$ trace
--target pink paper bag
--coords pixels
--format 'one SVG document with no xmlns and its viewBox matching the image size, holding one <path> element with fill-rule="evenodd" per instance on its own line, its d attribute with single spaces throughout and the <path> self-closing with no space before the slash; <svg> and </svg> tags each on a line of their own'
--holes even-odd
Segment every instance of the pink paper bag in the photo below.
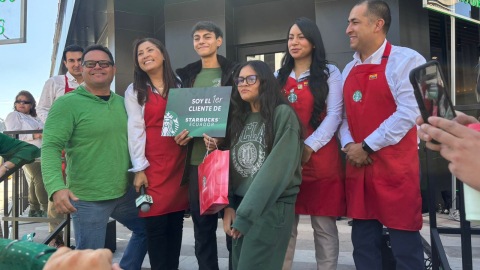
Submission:
<svg viewBox="0 0 480 270">
<path fill-rule="evenodd" d="M 199 165 L 198 170 L 199 191 L 200 211 L 201 215 L 208 215 L 215 214 L 228 205 L 229 161 L 229 151 L 221 151 L 217 149 L 211 153 L 204 159 L 203 163 Z"/>
</svg>

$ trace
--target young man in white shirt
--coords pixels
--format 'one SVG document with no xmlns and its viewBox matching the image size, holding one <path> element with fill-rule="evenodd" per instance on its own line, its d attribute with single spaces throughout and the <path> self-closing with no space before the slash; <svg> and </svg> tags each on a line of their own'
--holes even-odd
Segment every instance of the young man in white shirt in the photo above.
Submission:
<svg viewBox="0 0 480 270">
<path fill-rule="evenodd" d="M 415 51 L 407 48 L 390 45 L 386 38 L 391 21 L 390 9 L 384 1 L 361 1 L 352 9 L 348 21 L 347 34 L 350 38 L 350 46 L 355 52 L 354 59 L 343 70 L 345 113 L 339 132 L 343 150 L 347 154 L 346 179 L 347 216 L 353 218 L 352 237 L 354 261 L 357 269 L 382 269 L 381 243 L 383 226 L 388 227 L 393 254 L 397 263 L 397 269 L 424 269 L 423 260 L 423 250 L 419 231 L 423 223 L 421 212 L 421 200 L 419 180 L 419 166 L 415 120 L 419 113 L 412 86 L 408 78 L 410 70 L 424 63 L 425 59 Z"/>
<path fill-rule="evenodd" d="M 37 113 L 39 118 L 45 123 L 52 104 L 57 98 L 67 93 L 76 89 L 79 85 L 83 85 L 83 80 L 82 73 L 83 69 L 81 62 L 83 52 L 83 48 L 77 45 L 68 45 L 63 52 L 63 62 L 68 71 L 67 74 L 54 76 L 47 80 L 44 87 L 39 101 L 37 107 Z M 48 218 L 61 218 L 64 216 L 56 213 L 52 202 L 49 201 L 48 206 Z M 61 232 L 57 237 L 50 242 L 49 245 L 55 247 L 60 247 L 64 245 L 62 238 L 64 237 Z M 52 222 L 49 225 L 49 234 L 60 224 Z"/>
<path fill-rule="evenodd" d="M 81 59 L 83 52 L 83 48 L 77 45 L 68 45 L 63 52 L 63 62 L 68 71 L 65 75 L 60 75 L 54 76 L 48 79 L 45 84 L 37 107 L 37 112 L 40 119 L 45 123 L 49 111 L 54 101 L 59 97 L 71 91 L 75 90 L 78 86 L 83 84 Z"/>
</svg>

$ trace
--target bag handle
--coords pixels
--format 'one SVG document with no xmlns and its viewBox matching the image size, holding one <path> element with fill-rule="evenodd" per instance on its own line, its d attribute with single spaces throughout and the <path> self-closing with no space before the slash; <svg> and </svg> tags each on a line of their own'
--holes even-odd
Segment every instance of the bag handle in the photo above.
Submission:
<svg viewBox="0 0 480 270">
<path fill-rule="evenodd" d="M 216 140 L 213 138 L 209 137 L 207 149 L 206 153 L 203 160 L 204 163 L 205 159 L 208 155 L 209 150 L 208 149 L 210 145 L 210 141 L 212 141 L 209 139 L 213 139 L 214 144 L 215 142 L 216 149 L 218 149 L 218 147 L 216 143 Z"/>
</svg>

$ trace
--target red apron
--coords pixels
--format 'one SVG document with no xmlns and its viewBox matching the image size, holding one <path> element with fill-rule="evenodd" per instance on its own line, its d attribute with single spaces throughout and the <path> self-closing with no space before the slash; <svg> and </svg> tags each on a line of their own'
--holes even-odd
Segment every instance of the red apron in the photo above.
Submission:
<svg viewBox="0 0 480 270">
<path fill-rule="evenodd" d="M 66 74 L 65 77 L 65 94 L 74 90 L 76 89 L 74 88 L 70 88 L 68 85 L 68 78 Z M 66 171 L 66 162 L 63 162 L 62 167 L 62 171 L 64 179 L 64 183 L 65 182 L 66 176 L 65 169 Z M 65 151 L 62 151 L 62 157 L 65 157 Z"/>
<path fill-rule="evenodd" d="M 346 215 L 346 207 L 344 183 L 345 177 L 336 139 L 334 135 L 331 140 L 318 151 L 313 153 L 309 161 L 303 166 L 302 175 L 302 182 L 295 206 L 296 214 L 302 214 L 320 216 L 327 216 L 340 217 Z M 309 88 L 308 79 L 297 81 L 293 78 L 289 77 L 284 87 L 284 94 L 290 102 L 303 124 L 307 129 L 307 135 L 310 136 L 314 131 L 313 127 L 309 124 L 313 111 L 314 98 Z M 321 118 L 324 119 L 326 114 L 322 113 Z"/>
<path fill-rule="evenodd" d="M 139 216 L 143 217 L 163 215 L 174 212 L 185 210 L 189 208 L 188 195 L 188 185 L 180 186 L 183 173 L 186 154 L 186 149 L 178 146 L 173 137 L 161 137 L 164 116 L 167 103 L 167 99 L 162 98 L 159 94 L 153 93 L 150 88 L 148 100 L 145 104 L 144 118 L 146 130 L 146 135 L 145 156 L 150 165 L 145 171 L 149 184 L 146 193 L 152 197 L 153 203 L 149 212 L 145 213 L 139 210 Z"/>
<path fill-rule="evenodd" d="M 369 165 L 358 168 L 346 163 L 346 182 L 347 216 L 356 219 L 376 219 L 389 228 L 411 231 L 419 231 L 422 226 L 421 203 L 419 176 L 419 161 L 417 147 L 416 127 L 414 126 L 399 143 L 384 148 L 369 155 L 373 161 L 373 165 Z M 391 50 L 391 46 L 388 42 L 380 65 L 369 64 L 354 66 L 350 72 L 344 84 L 344 99 L 350 131 L 355 143 L 360 143 L 373 132 L 388 118 L 395 112 L 397 107 L 385 75 L 386 67 Z"/>
<path fill-rule="evenodd" d="M 74 90 L 76 89 L 74 88 L 70 88 L 68 82 L 68 78 L 66 74 L 65 77 L 65 94 Z"/>
</svg>

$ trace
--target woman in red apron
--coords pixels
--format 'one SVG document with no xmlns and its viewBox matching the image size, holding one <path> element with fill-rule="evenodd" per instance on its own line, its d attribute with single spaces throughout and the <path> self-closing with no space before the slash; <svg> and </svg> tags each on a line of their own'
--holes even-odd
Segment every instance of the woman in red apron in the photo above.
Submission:
<svg viewBox="0 0 480 270">
<path fill-rule="evenodd" d="M 342 83 L 341 73 L 335 66 L 327 64 L 323 43 L 320 32 L 314 22 L 304 17 L 296 20 L 289 30 L 288 45 L 283 67 L 278 71 L 277 78 L 283 87 L 283 93 L 297 113 L 305 128 L 306 138 L 302 160 L 302 182 L 295 207 L 296 217 L 289 246 L 283 268 L 285 270 L 291 269 L 295 250 L 298 223 L 300 214 L 311 216 L 311 222 L 314 232 L 317 265 L 318 269 L 336 269 L 339 251 L 338 231 L 336 225 L 336 219 L 346 214 L 346 207 L 344 185 L 344 174 L 337 141 L 334 135 L 341 121 L 343 108 Z"/>
<path fill-rule="evenodd" d="M 172 70 L 167 52 L 164 46 L 160 41 L 150 38 L 138 39 L 134 46 L 135 69 L 134 74 L 134 83 L 129 86 L 125 94 L 125 103 L 128 116 L 128 137 L 129 149 L 133 167 L 130 171 L 136 172 L 134 184 L 138 192 L 142 185 L 147 186 L 146 193 L 152 197 L 153 201 L 149 212 L 145 213 L 140 211 L 139 215 L 145 218 L 147 233 L 147 243 L 149 256 L 152 269 L 178 269 L 182 238 L 184 213 L 188 206 L 188 186 L 180 186 L 186 154 L 186 150 L 176 144 L 173 137 L 162 137 L 162 128 L 164 121 L 169 121 L 168 117 L 164 117 L 168 98 L 168 89 L 177 87 L 180 83 Z"/>
</svg>

